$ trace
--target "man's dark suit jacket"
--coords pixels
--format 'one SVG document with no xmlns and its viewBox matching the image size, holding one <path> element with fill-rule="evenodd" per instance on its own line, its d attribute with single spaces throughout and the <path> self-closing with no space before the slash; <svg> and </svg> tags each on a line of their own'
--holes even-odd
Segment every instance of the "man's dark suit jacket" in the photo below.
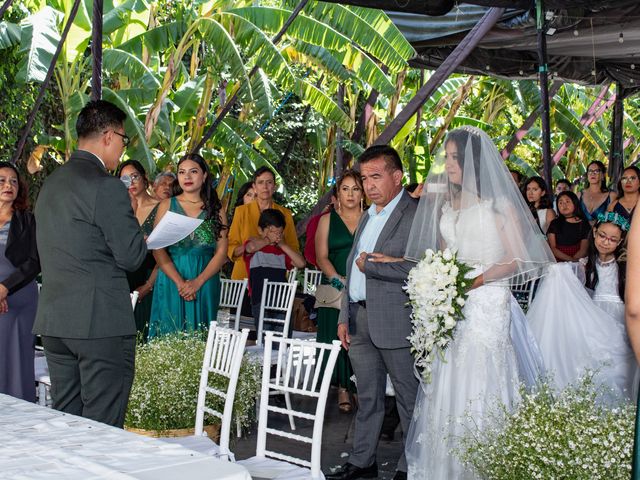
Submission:
<svg viewBox="0 0 640 480">
<path fill-rule="evenodd" d="M 75 151 L 67 163 L 54 171 L 47 179 L 40 193 L 35 210 L 38 251 L 42 267 L 43 285 L 33 332 L 44 336 L 80 339 L 135 335 L 136 331 L 125 270 L 134 271 L 143 261 L 147 252 L 145 241 L 133 212 L 126 188 L 119 179 L 108 174 L 100 159 L 87 151 Z"/>
</svg>

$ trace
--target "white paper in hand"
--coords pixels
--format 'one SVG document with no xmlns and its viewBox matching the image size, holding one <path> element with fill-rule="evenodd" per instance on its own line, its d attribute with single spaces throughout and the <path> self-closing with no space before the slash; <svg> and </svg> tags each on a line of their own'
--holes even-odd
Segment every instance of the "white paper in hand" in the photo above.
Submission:
<svg viewBox="0 0 640 480">
<path fill-rule="evenodd" d="M 147 239 L 147 248 L 151 250 L 160 249 L 175 244 L 189 235 L 203 222 L 203 220 L 189 217 L 168 211 L 166 213 L 151 233 Z"/>
</svg>

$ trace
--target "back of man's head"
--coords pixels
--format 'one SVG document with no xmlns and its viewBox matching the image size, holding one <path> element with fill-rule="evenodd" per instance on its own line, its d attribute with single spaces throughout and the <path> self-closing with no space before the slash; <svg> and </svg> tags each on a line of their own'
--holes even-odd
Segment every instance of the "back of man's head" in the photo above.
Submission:
<svg viewBox="0 0 640 480">
<path fill-rule="evenodd" d="M 118 128 L 122 126 L 126 118 L 126 114 L 119 108 L 110 102 L 102 100 L 89 101 L 83 108 L 78 116 L 76 123 L 76 131 L 79 139 L 87 139 L 99 135 L 112 128 Z"/>
<path fill-rule="evenodd" d="M 259 228 L 264 230 L 269 227 L 284 228 L 286 224 L 286 220 L 283 213 L 276 209 L 266 209 L 261 212 L 258 223 Z"/>
<path fill-rule="evenodd" d="M 386 145 L 376 145 L 368 148 L 361 154 L 358 160 L 360 164 L 366 163 L 379 158 L 383 158 L 386 164 L 386 168 L 390 171 L 398 170 L 403 171 L 402 161 L 398 153 L 393 147 Z"/>
</svg>

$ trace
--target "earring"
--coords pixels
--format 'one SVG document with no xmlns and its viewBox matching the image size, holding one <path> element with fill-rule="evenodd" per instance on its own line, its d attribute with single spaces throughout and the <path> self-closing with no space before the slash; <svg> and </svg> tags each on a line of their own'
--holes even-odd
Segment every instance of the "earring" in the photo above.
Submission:
<svg viewBox="0 0 640 480">
<path fill-rule="evenodd" d="M 341 209 L 341 203 L 339 199 L 338 201 L 338 210 L 340 213 Z"/>
</svg>

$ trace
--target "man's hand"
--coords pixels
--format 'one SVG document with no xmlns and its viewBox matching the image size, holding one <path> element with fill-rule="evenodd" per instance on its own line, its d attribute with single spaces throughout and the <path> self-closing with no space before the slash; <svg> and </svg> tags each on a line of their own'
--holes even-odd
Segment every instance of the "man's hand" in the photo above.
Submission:
<svg viewBox="0 0 640 480">
<path fill-rule="evenodd" d="M 363 274 L 364 272 L 364 265 L 368 255 L 366 252 L 362 252 L 356 261 L 356 265 Z"/>
<path fill-rule="evenodd" d="M 337 335 L 338 337 L 341 342 L 343 348 L 348 351 L 349 350 L 350 342 L 351 341 L 350 336 L 348 332 L 348 328 L 347 324 L 338 324 L 337 331 Z"/>
<path fill-rule="evenodd" d="M 403 261 L 403 258 L 393 257 L 380 253 L 372 253 L 368 255 L 368 257 L 369 261 L 379 263 L 390 263 L 399 262 Z"/>
</svg>

